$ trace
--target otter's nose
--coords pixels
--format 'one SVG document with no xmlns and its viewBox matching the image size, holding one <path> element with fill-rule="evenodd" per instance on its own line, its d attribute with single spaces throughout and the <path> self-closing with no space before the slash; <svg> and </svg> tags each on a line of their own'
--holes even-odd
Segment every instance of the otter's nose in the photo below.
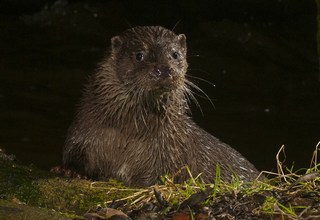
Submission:
<svg viewBox="0 0 320 220">
<path fill-rule="evenodd" d="M 172 76 L 172 69 L 167 67 L 155 67 L 152 73 L 153 73 L 154 76 L 159 79 L 162 78 L 160 79 L 164 79 Z"/>
</svg>

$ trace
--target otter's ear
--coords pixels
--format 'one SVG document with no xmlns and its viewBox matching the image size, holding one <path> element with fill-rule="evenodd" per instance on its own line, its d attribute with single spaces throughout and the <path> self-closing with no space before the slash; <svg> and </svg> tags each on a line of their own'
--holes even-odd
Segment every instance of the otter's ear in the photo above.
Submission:
<svg viewBox="0 0 320 220">
<path fill-rule="evenodd" d="M 117 51 L 121 48 L 122 44 L 122 41 L 120 37 L 119 36 L 115 36 L 111 38 L 111 45 L 112 51 Z"/>
<path fill-rule="evenodd" d="M 178 34 L 178 40 L 182 48 L 186 48 L 186 36 L 184 34 L 180 34 L 179 36 Z"/>
</svg>

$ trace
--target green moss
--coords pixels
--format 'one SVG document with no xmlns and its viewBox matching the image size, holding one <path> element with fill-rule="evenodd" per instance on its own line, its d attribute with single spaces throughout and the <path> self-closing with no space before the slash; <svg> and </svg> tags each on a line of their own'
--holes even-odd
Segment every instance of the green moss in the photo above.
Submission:
<svg viewBox="0 0 320 220">
<path fill-rule="evenodd" d="M 70 179 L 60 178 L 51 173 L 42 171 L 32 166 L 22 166 L 15 163 L 9 156 L 4 154 L 0 150 L 0 196 L 10 201 L 16 201 L 24 203 L 31 206 L 42 207 L 72 214 L 73 213 L 82 215 L 90 209 L 99 205 L 103 205 L 108 201 L 125 197 L 131 193 L 127 191 L 120 192 L 113 189 L 122 189 L 124 188 L 123 184 L 111 179 L 107 182 L 97 183 L 79 179 Z"/>
<path fill-rule="evenodd" d="M 38 204 L 38 199 L 41 194 L 35 181 L 40 178 L 47 178 L 53 175 L 47 172 L 40 171 L 40 170 L 32 166 L 22 166 L 17 164 L 11 160 L 4 156 L 4 155 L 1 151 L 0 154 L 0 195 L 4 195 L 9 198 L 15 198 L 22 202 L 29 204 L 36 205 Z"/>
<path fill-rule="evenodd" d="M 40 204 L 45 207 L 52 208 L 62 211 L 71 211 L 79 214 L 84 213 L 90 209 L 98 205 L 102 205 L 106 202 L 125 197 L 130 193 L 124 192 L 120 193 L 117 191 L 111 189 L 115 187 L 118 189 L 123 188 L 122 183 L 118 184 L 118 188 L 115 181 L 105 182 L 104 187 L 100 187 L 92 186 L 92 182 L 86 180 L 72 179 L 71 180 L 58 178 L 52 178 L 50 179 L 45 179 L 36 181 L 40 191 L 44 196 L 41 197 Z"/>
</svg>

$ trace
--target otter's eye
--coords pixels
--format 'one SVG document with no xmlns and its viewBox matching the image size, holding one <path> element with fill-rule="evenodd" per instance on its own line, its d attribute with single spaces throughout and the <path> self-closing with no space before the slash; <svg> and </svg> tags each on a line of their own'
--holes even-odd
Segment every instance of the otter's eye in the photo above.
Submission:
<svg viewBox="0 0 320 220">
<path fill-rule="evenodd" d="M 172 56 L 174 59 L 178 59 L 179 57 L 179 53 L 178 52 L 174 52 L 173 51 Z"/>
<path fill-rule="evenodd" d="M 136 53 L 135 58 L 138 62 L 141 62 L 142 61 L 144 57 L 143 53 Z"/>
</svg>

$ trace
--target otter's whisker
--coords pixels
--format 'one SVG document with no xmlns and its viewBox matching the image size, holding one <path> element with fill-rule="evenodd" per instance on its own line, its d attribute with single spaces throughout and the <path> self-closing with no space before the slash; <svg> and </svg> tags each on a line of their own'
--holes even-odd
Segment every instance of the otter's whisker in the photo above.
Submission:
<svg viewBox="0 0 320 220">
<path fill-rule="evenodd" d="M 211 104 L 215 109 L 215 107 L 212 100 L 203 90 L 193 83 L 191 81 L 187 80 L 186 79 L 186 84 L 187 84 L 192 88 L 193 88 L 203 94 L 205 96 L 202 98 L 206 98 Z M 200 95 L 196 93 L 194 93 L 200 96 L 201 98 L 201 95 Z"/>
<path fill-rule="evenodd" d="M 200 111 L 202 115 L 204 115 L 200 104 L 194 95 L 191 89 L 187 86 L 185 86 L 186 96 L 187 96 L 189 100 L 191 100 L 195 103 L 197 107 Z"/>
<path fill-rule="evenodd" d="M 209 84 L 210 85 L 214 87 L 215 87 L 217 86 L 213 83 L 205 79 L 198 77 L 187 74 L 186 75 L 187 77 L 199 80 Z"/>
<path fill-rule="evenodd" d="M 181 21 L 181 19 L 177 21 L 174 26 L 171 30 L 174 31 L 177 26 L 178 26 Z"/>
<path fill-rule="evenodd" d="M 201 57 L 201 55 L 197 54 L 190 54 L 186 56 L 188 57 L 186 58 L 195 57 Z"/>
</svg>

